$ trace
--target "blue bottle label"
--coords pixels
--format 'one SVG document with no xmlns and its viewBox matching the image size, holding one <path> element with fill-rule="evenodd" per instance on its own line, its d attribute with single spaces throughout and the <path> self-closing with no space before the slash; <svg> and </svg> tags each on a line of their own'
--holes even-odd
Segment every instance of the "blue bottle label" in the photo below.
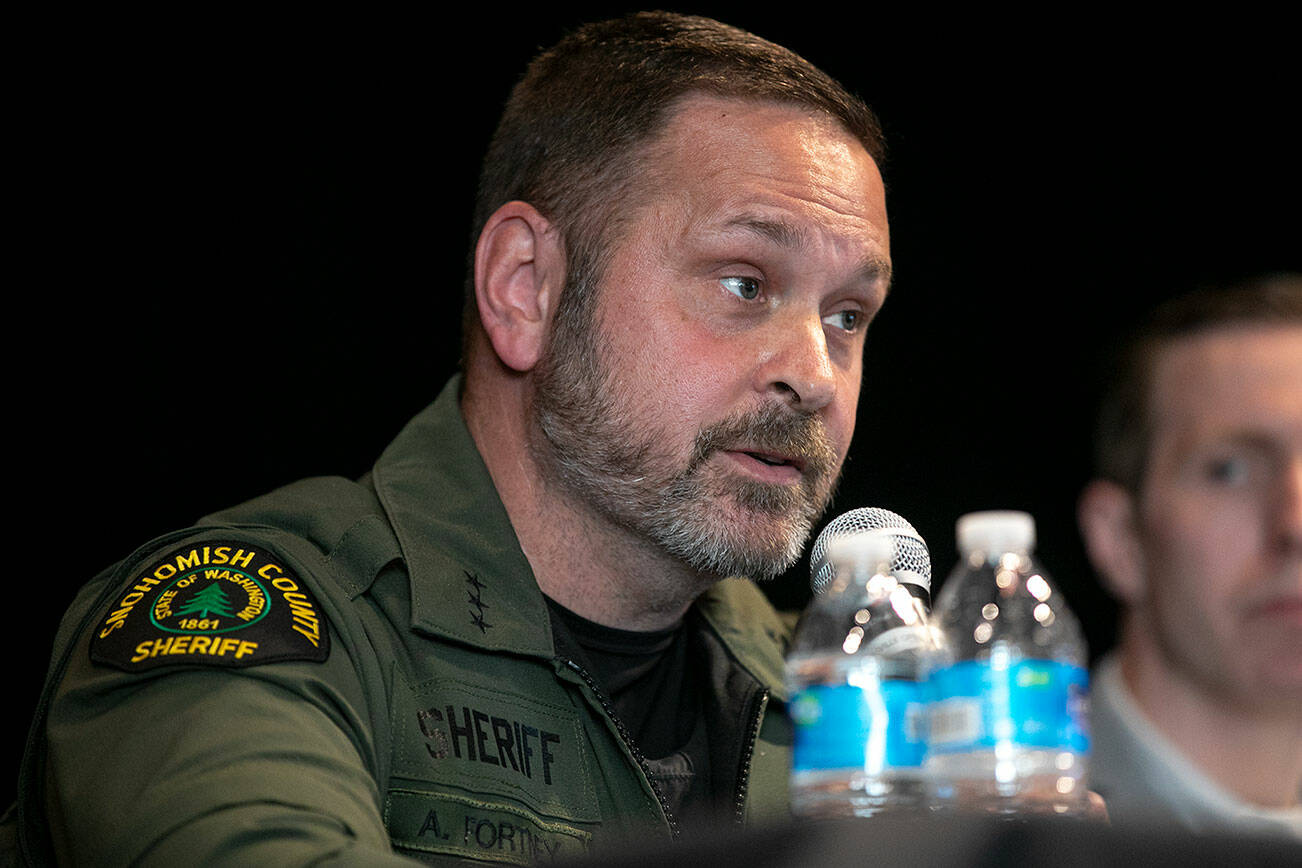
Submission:
<svg viewBox="0 0 1302 868">
<path fill-rule="evenodd" d="M 797 772 L 844 770 L 858 770 L 873 774 L 894 768 L 920 767 L 925 757 L 925 685 L 914 681 L 865 679 L 866 684 L 811 685 L 797 694 L 790 705 L 794 729 L 793 770 Z"/>
<path fill-rule="evenodd" d="M 999 741 L 1021 746 L 1084 753 L 1089 749 L 1088 728 L 1088 672 L 1082 667 L 1046 660 L 1024 660 L 1002 666 L 993 665 L 988 661 L 964 661 L 933 672 L 929 684 L 933 701 L 930 713 L 929 747 L 936 755 L 993 749 Z"/>
</svg>

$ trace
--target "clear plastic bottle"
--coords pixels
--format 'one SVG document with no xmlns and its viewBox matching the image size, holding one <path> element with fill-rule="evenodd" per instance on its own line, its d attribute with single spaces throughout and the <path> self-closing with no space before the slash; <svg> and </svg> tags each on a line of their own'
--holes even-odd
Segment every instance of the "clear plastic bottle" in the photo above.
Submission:
<svg viewBox="0 0 1302 868">
<path fill-rule="evenodd" d="M 892 537 L 879 534 L 854 534 L 834 540 L 829 555 L 836 571 L 830 587 L 811 602 L 797 626 L 786 669 L 795 734 L 791 785 L 793 814 L 805 817 L 871 816 L 886 811 L 923 809 L 927 795 L 922 768 L 926 746 L 925 662 L 935 643 L 924 605 L 889 571 L 896 545 Z"/>
<path fill-rule="evenodd" d="M 1088 654 L 1079 623 L 1032 554 L 1035 543 L 1034 518 L 1023 512 L 976 512 L 959 518 L 957 532 L 961 560 L 939 591 L 932 622 L 944 635 L 944 651 L 935 658 L 929 681 L 931 700 L 927 770 L 934 803 L 940 807 L 1008 815 L 1029 814 L 1084 815 L 1088 806 L 1086 779 L 1088 752 Z"/>
</svg>

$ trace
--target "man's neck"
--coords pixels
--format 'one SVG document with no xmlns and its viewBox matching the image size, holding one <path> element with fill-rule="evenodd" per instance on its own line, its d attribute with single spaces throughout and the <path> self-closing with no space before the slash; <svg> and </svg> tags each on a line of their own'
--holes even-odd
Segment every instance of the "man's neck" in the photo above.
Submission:
<svg viewBox="0 0 1302 868">
<path fill-rule="evenodd" d="M 692 603 L 711 583 L 651 543 L 599 515 L 555 484 L 548 484 L 526 445 L 528 433 L 518 405 L 489 403 L 468 393 L 462 407 L 468 428 L 483 458 L 524 553 L 543 592 L 565 608 L 599 624 L 633 630 L 661 630 L 678 622 Z"/>
<path fill-rule="evenodd" d="M 503 499 L 525 554 L 544 593 L 569 610 L 599 624 L 631 630 L 662 630 L 678 622 L 696 597 L 710 585 L 649 542 L 636 537 L 587 510 L 553 487 L 539 486 L 526 492 L 539 497 L 518 497 L 522 492 L 503 493 Z"/>
<path fill-rule="evenodd" d="M 1168 664 L 1146 643 L 1126 642 L 1122 649 L 1122 674 L 1128 690 L 1149 721 L 1193 763 L 1217 783 L 1246 802 L 1264 808 L 1284 808 L 1298 806 L 1302 777 L 1302 713 L 1274 708 L 1263 708 L 1214 692 Z"/>
</svg>

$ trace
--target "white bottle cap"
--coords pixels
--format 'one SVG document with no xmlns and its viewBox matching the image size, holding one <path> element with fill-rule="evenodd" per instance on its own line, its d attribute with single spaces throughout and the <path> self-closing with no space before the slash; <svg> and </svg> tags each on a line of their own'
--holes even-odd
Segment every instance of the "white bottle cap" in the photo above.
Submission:
<svg viewBox="0 0 1302 868">
<path fill-rule="evenodd" d="M 875 571 L 884 564 L 889 571 L 889 566 L 895 555 L 896 545 L 894 538 L 889 535 L 865 532 L 849 534 L 835 538 L 828 544 L 828 561 L 834 565 L 838 572 L 842 569 Z"/>
<path fill-rule="evenodd" d="M 990 553 L 1019 552 L 1029 552 L 1034 548 L 1036 540 L 1034 519 L 1029 513 L 1018 511 L 984 511 L 966 514 L 960 517 L 956 524 L 957 547 L 965 557 L 975 551 Z"/>
</svg>

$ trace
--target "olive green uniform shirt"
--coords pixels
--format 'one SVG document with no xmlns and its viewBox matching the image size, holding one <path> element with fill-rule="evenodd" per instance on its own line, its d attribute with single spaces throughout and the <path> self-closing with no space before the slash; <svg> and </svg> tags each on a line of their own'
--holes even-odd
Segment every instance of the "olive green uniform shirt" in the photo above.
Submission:
<svg viewBox="0 0 1302 868">
<path fill-rule="evenodd" d="M 371 864 L 413 856 L 430 861 L 467 858 L 524 864 L 671 840 L 680 830 L 647 776 L 645 761 L 590 675 L 555 647 L 546 604 L 461 416 L 456 377 L 434 403 L 407 425 L 363 480 L 307 479 L 153 541 L 82 589 L 58 631 L 50 675 L 24 759 L 17 814 L 24 855 L 38 862 L 57 857 L 87 864 L 299 864 L 318 861 Z M 753 584 L 727 579 L 699 599 L 688 616 L 702 648 L 712 774 L 733 784 L 728 814 L 740 823 L 785 817 L 791 736 L 781 678 L 786 627 Z"/>
</svg>

